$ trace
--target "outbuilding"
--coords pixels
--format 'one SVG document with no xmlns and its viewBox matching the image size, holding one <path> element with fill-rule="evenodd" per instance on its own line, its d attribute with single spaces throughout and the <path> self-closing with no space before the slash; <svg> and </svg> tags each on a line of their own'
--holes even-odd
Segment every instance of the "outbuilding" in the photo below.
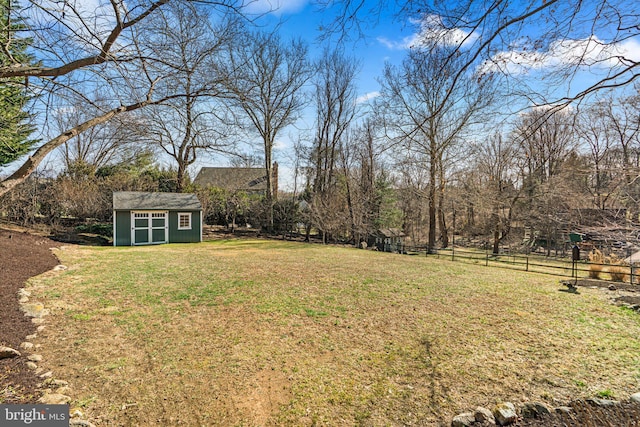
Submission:
<svg viewBox="0 0 640 427">
<path fill-rule="evenodd" d="M 113 246 L 127 246 L 172 243 L 189 243 L 202 241 L 202 205 L 195 194 L 179 193 L 147 192 L 139 192 L 123 191 L 113 193 Z"/>
</svg>

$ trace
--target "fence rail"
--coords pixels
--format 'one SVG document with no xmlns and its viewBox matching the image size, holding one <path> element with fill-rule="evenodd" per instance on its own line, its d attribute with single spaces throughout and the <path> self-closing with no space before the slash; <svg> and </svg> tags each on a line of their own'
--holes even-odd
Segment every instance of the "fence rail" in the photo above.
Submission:
<svg viewBox="0 0 640 427">
<path fill-rule="evenodd" d="M 400 252 L 411 255 L 420 255 L 430 257 L 434 257 L 476 264 L 506 268 L 570 278 L 586 278 L 598 270 L 600 278 L 605 279 L 613 274 L 618 275 L 618 281 L 622 280 L 632 284 L 640 284 L 639 271 L 635 266 L 602 264 L 583 260 L 574 262 L 569 259 L 551 259 L 541 256 L 503 253 L 494 254 L 490 251 L 484 251 L 455 247 L 437 250 L 432 253 L 427 252 L 426 247 L 405 247 Z M 612 271 L 612 267 L 616 268 Z"/>
</svg>

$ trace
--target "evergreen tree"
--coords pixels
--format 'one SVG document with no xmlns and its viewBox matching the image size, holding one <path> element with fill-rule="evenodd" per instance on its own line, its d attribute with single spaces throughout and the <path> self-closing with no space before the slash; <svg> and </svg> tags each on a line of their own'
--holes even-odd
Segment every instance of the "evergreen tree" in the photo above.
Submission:
<svg viewBox="0 0 640 427">
<path fill-rule="evenodd" d="M 29 138 L 34 129 L 32 125 L 26 123 L 30 116 L 24 109 L 30 98 L 27 93 L 27 78 L 8 78 L 0 79 L 0 166 L 10 163 L 29 151 L 37 141 Z M 30 40 L 19 36 L 20 32 L 26 30 L 23 20 L 19 15 L 19 8 L 15 0 L 0 0 L 0 67 L 31 63 L 34 59 L 26 52 Z"/>
</svg>

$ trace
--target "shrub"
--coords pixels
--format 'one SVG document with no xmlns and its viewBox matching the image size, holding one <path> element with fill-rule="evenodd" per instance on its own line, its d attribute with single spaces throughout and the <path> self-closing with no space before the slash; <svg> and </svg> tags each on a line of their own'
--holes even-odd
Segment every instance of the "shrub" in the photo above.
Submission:
<svg viewBox="0 0 640 427">
<path fill-rule="evenodd" d="M 601 251 L 597 249 L 593 249 L 588 255 L 588 258 L 590 262 L 588 272 L 589 278 L 596 279 L 600 279 L 602 271 L 604 267 L 605 258 Z"/>
<path fill-rule="evenodd" d="M 607 263 L 610 264 L 608 271 L 612 281 L 620 282 L 624 282 L 628 280 L 629 274 L 629 267 L 625 266 L 623 261 L 613 254 L 612 254 L 607 258 Z"/>
</svg>

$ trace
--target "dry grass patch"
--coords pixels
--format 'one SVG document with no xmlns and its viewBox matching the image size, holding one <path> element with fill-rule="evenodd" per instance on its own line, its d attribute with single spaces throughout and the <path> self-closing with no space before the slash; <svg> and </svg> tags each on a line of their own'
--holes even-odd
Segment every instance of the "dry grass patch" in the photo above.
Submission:
<svg viewBox="0 0 640 427">
<path fill-rule="evenodd" d="M 108 425 L 357 425 L 435 425 L 462 410 L 506 399 L 513 401 L 567 399 L 573 396 L 592 396 L 604 389 L 621 398 L 640 389 L 640 320 L 636 314 L 608 304 L 598 292 L 586 290 L 577 295 L 559 291 L 556 278 L 427 258 L 395 255 L 352 249 L 267 241 L 225 241 L 199 244 L 128 248 L 67 248 L 56 253 L 70 270 L 31 282 L 35 292 L 54 310 L 40 339 L 47 367 L 72 384 L 74 401 L 94 420 Z"/>
</svg>

